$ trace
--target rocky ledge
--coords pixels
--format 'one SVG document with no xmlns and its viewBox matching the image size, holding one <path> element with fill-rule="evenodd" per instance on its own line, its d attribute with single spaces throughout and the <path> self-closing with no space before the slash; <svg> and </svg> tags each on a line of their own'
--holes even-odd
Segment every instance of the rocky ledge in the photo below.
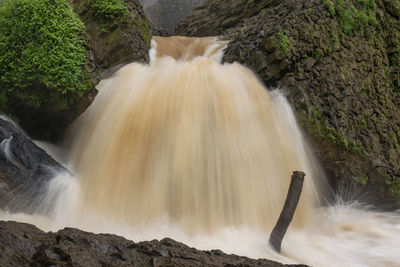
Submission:
<svg viewBox="0 0 400 267">
<path fill-rule="evenodd" d="M 66 228 L 55 233 L 46 233 L 32 225 L 14 222 L 0 222 L 0 266 L 7 266 L 131 266 L 272 266 L 306 266 L 304 265 L 286 265 L 264 259 L 251 259 L 234 255 L 228 255 L 218 250 L 202 251 L 191 248 L 183 244 L 167 238 L 160 241 L 156 240 L 136 243 L 115 235 L 105 234 L 94 234 L 71 228 Z"/>
<path fill-rule="evenodd" d="M 219 35 L 231 41 L 225 51 L 224 62 L 239 62 L 251 68 L 269 88 L 284 88 L 300 122 L 333 185 L 343 180 L 354 181 L 363 186 L 372 186 L 381 190 L 382 195 L 394 195 L 400 200 L 400 16 L 400 0 L 281 0 L 233 0 L 227 1 L 209 0 L 205 5 L 195 10 L 178 25 L 176 32 L 181 35 L 196 36 Z"/>
</svg>

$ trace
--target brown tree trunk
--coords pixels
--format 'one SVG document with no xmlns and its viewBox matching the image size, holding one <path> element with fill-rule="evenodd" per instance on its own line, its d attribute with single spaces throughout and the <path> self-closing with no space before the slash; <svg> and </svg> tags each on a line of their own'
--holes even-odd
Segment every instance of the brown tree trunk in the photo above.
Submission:
<svg viewBox="0 0 400 267">
<path fill-rule="evenodd" d="M 283 209 L 277 222 L 270 236 L 269 242 L 276 251 L 279 252 L 281 251 L 281 246 L 282 240 L 292 220 L 301 195 L 305 174 L 299 171 L 295 171 L 292 175 L 290 185 L 285 203 Z"/>
</svg>

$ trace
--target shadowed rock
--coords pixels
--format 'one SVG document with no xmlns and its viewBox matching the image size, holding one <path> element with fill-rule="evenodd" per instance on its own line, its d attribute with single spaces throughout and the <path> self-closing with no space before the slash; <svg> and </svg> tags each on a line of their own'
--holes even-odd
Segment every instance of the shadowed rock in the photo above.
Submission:
<svg viewBox="0 0 400 267">
<path fill-rule="evenodd" d="M 150 21 L 152 25 L 154 35 L 167 36 L 174 35 L 175 31 L 175 28 L 179 21 L 189 14 L 192 10 L 204 4 L 205 0 L 160 0 L 152 5 L 148 5 L 144 8 L 146 16 Z"/>
<path fill-rule="evenodd" d="M 354 0 L 348 1 L 292 0 L 277 1 L 271 0 L 250 1 L 246 0 L 231 0 L 227 1 L 209 0 L 205 5 L 193 12 L 178 25 L 177 33 L 192 36 L 215 34 L 221 35 L 230 41 L 225 51 L 223 62 L 239 62 L 249 67 L 257 73 L 266 86 L 284 88 L 300 122 L 303 127 L 316 154 L 324 166 L 327 174 L 333 184 L 340 180 L 348 180 L 356 182 L 361 185 L 371 185 L 379 189 L 384 196 L 393 193 L 400 197 L 400 100 L 400 41 L 398 37 L 400 33 L 400 11 L 392 0 L 377 0 L 367 3 Z M 346 10 L 351 10 L 362 15 L 368 13 L 372 19 L 366 23 L 355 20 L 354 24 L 346 24 Z"/>
<path fill-rule="evenodd" d="M 39 200 L 43 195 L 46 184 L 57 172 L 68 172 L 63 166 L 50 157 L 47 153 L 32 142 L 25 134 L 22 130 L 12 123 L 0 118 L 0 208 L 7 209 L 17 212 L 23 211 L 28 212 L 32 210 L 37 205 Z"/>
<path fill-rule="evenodd" d="M 135 243 L 119 236 L 107 234 L 95 234 L 69 228 L 53 233 L 46 233 L 31 225 L 13 222 L 0 222 L 0 266 L 7 266 L 131 266 L 265 266 L 269 267 L 290 266 L 306 266 L 304 265 L 287 265 L 264 259 L 251 259 L 234 255 L 228 255 L 219 250 L 202 251 L 191 248 L 183 244 L 167 238 L 160 241 L 155 240 L 146 242 Z"/>
</svg>

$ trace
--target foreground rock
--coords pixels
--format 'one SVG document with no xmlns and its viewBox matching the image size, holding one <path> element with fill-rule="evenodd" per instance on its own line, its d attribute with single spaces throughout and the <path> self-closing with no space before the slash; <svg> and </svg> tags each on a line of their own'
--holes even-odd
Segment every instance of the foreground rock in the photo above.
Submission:
<svg viewBox="0 0 400 267">
<path fill-rule="evenodd" d="M 0 118 L 0 208 L 17 212 L 23 211 L 29 212 L 36 208 L 42 196 L 43 197 L 46 184 L 57 172 L 68 172 L 65 168 L 53 159 L 42 149 L 37 146 L 18 128 L 12 123 Z"/>
<path fill-rule="evenodd" d="M 95 234 L 82 231 L 77 229 L 67 228 L 54 233 L 46 233 L 31 225 L 13 222 L 0 222 L 0 266 L 7 266 L 131 266 L 272 266 L 305 266 L 303 265 L 285 265 L 272 261 L 263 259 L 255 260 L 234 255 L 228 255 L 218 250 L 206 251 L 200 251 L 168 238 L 157 241 L 135 243 L 118 236 L 107 234 Z"/>
<path fill-rule="evenodd" d="M 400 10 L 397 2 L 390 0 L 359 1 L 323 0 L 286 0 L 282 1 L 266 0 L 255 1 L 239 0 L 224 1 L 210 0 L 206 5 L 196 10 L 182 21 L 176 30 L 182 35 L 221 35 L 231 40 L 225 52 L 224 61 L 229 62 L 237 61 L 248 66 L 256 72 L 266 85 L 272 88 L 279 86 L 287 90 L 289 99 L 304 130 L 308 133 L 313 147 L 327 171 L 329 177 L 335 182 L 341 179 L 348 179 L 364 185 L 373 185 L 379 188 L 384 195 L 390 192 L 400 197 L 400 19 Z"/>
</svg>

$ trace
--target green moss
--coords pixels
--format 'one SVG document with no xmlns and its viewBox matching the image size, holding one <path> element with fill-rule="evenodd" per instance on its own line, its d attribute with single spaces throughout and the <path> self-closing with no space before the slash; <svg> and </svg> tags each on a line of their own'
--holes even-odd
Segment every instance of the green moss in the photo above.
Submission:
<svg viewBox="0 0 400 267">
<path fill-rule="evenodd" d="M 343 129 L 341 128 L 337 130 L 329 124 L 328 120 L 324 119 L 321 112 L 317 108 L 313 107 L 312 110 L 312 116 L 305 118 L 307 117 L 300 118 L 300 120 L 305 127 L 313 134 L 319 136 L 329 140 L 335 144 L 343 148 L 348 151 L 359 155 L 360 156 L 365 157 L 366 155 L 365 151 L 361 143 L 357 141 L 352 141 L 348 139 Z"/>
<path fill-rule="evenodd" d="M 386 180 L 386 184 L 387 184 L 390 191 L 394 194 L 400 198 L 400 179 L 392 178 L 387 178 Z"/>
<path fill-rule="evenodd" d="M 400 20 L 400 1 L 396 1 L 396 6 L 397 16 Z"/>
<path fill-rule="evenodd" d="M 85 20 L 95 21 L 99 23 L 101 33 L 107 33 L 123 21 L 123 20 L 128 18 L 129 11 L 126 5 L 124 0 L 87 0 L 82 2 L 78 8 L 79 13 L 84 14 Z"/>
<path fill-rule="evenodd" d="M 362 117 L 361 122 L 362 126 L 366 127 L 367 125 L 367 120 L 365 114 L 362 114 Z"/>
<path fill-rule="evenodd" d="M 366 184 L 367 186 L 368 181 L 368 177 L 358 177 L 360 178 L 356 179 L 356 183 L 357 182 L 365 186 Z"/>
<path fill-rule="evenodd" d="M 81 95 L 89 88 L 83 77 L 84 64 L 86 59 L 84 41 L 84 25 L 74 13 L 66 0 L 15 0 L 6 2 L 0 9 L 0 87 L 2 98 L 0 102 L 4 102 L 4 98 L 13 98 L 17 103 L 37 108 L 45 102 L 56 106 L 61 110 L 71 104 L 71 98 Z"/>
<path fill-rule="evenodd" d="M 290 59 L 291 57 L 291 46 L 288 35 L 282 30 L 280 30 L 276 35 L 278 41 L 277 42 L 274 46 L 279 49 Z"/>
<path fill-rule="evenodd" d="M 356 8 L 352 1 L 338 0 L 336 2 L 336 13 L 338 17 L 340 25 L 344 33 L 348 35 L 352 34 L 356 30 L 361 30 L 363 33 L 365 29 L 368 25 L 375 26 L 377 25 L 376 12 L 376 5 L 375 0 L 358 0 L 357 2 L 358 4 Z"/>
<path fill-rule="evenodd" d="M 400 74 L 400 33 L 395 33 L 395 38 L 397 41 L 395 44 L 395 48 L 396 48 L 394 52 L 390 54 L 389 55 L 389 60 L 390 66 L 395 66 Z"/>
<path fill-rule="evenodd" d="M 124 3 L 124 0 L 88 0 L 83 3 L 89 7 L 88 9 L 92 16 L 99 19 L 109 21 L 117 20 L 128 14 L 128 10 Z"/>
<path fill-rule="evenodd" d="M 324 53 L 322 49 L 321 48 L 317 48 L 313 53 L 313 58 L 318 61 L 319 60 L 324 56 Z"/>
<path fill-rule="evenodd" d="M 150 25 L 148 21 L 139 17 L 135 17 L 134 22 L 135 25 L 140 29 L 142 34 L 142 38 L 146 44 L 150 44 L 150 43 L 152 36 L 152 30 Z"/>
<path fill-rule="evenodd" d="M 331 16 L 333 17 L 337 14 L 336 13 L 335 7 L 333 2 L 329 0 L 324 0 L 323 3 L 323 4 L 328 10 Z"/>
</svg>

